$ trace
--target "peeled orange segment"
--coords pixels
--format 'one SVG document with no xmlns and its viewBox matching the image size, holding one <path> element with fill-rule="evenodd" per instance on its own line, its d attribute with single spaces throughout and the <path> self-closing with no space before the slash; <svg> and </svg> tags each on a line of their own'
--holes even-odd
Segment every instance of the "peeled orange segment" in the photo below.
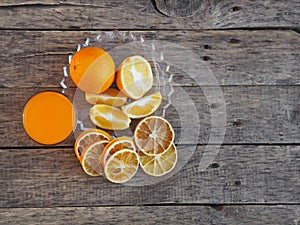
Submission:
<svg viewBox="0 0 300 225">
<path fill-rule="evenodd" d="M 87 101 L 92 104 L 104 104 L 114 106 L 121 106 L 125 104 L 127 100 L 127 96 L 126 96 L 121 92 L 116 89 L 110 88 L 104 92 L 100 94 L 96 94 L 88 93 L 86 92 L 85 96 Z"/>
<path fill-rule="evenodd" d="M 135 151 L 136 151 L 136 148 L 133 139 L 123 136 L 125 137 L 118 137 L 109 142 L 106 146 L 101 156 L 101 162 L 103 167 L 104 167 L 108 158 L 116 152 L 123 149 L 129 149 Z"/>
<path fill-rule="evenodd" d="M 84 149 L 91 145 L 92 144 L 99 141 L 106 140 L 108 141 L 112 139 L 112 137 L 106 132 L 102 130 L 98 129 L 88 129 L 80 134 L 76 140 L 75 142 L 74 149 L 76 156 L 78 159 L 79 160 Z"/>
<path fill-rule="evenodd" d="M 176 148 L 174 144 L 172 144 L 164 153 L 151 156 L 145 154 L 140 151 L 139 154 L 139 158 L 141 167 L 146 174 L 153 176 L 162 176 L 172 171 L 172 170 L 175 166 L 177 161 L 177 152 Z"/>
<path fill-rule="evenodd" d="M 138 154 L 134 151 L 129 149 L 124 149 L 114 153 L 107 161 L 104 168 L 104 172 L 108 180 L 114 183 L 122 183 L 126 182 L 132 178 L 136 173 L 138 169 L 139 163 L 139 158 Z"/>
<path fill-rule="evenodd" d="M 175 137 L 174 131 L 170 123 L 165 119 L 161 117 L 155 116 L 145 117 L 142 121 L 140 121 L 135 130 L 134 135 L 136 145 L 144 154 L 149 155 L 153 155 L 162 153 L 166 151 L 172 144 L 174 140 L 174 135 Z"/>
<path fill-rule="evenodd" d="M 99 176 L 103 174 L 103 170 L 100 159 L 102 153 L 105 147 L 105 145 L 109 142 L 107 141 L 99 141 L 95 143 L 94 143 L 88 147 L 84 150 L 80 160 L 83 169 L 88 175 L 95 176 Z"/>
<path fill-rule="evenodd" d="M 93 106 L 90 110 L 90 118 L 93 123 L 97 126 L 104 129 L 113 130 L 123 130 L 129 128 L 130 122 L 131 122 L 130 118 L 126 115 L 118 108 L 111 106 L 102 104 L 98 104 Z"/>
<path fill-rule="evenodd" d="M 115 65 L 113 60 L 109 53 L 100 48 L 94 47 L 87 47 L 81 49 L 75 53 L 71 60 L 69 69 L 71 78 L 78 88 L 86 92 L 97 94 L 101 93 L 108 89 L 114 81 L 115 77 Z"/>
<path fill-rule="evenodd" d="M 146 96 L 140 99 L 130 103 L 122 107 L 122 110 L 128 117 L 133 118 L 142 118 L 150 115 L 154 113 L 159 107 L 162 101 L 162 97 L 160 93 L 161 92 L 157 92 L 151 95 L 147 96 Z"/>
<path fill-rule="evenodd" d="M 147 92 L 152 88 L 153 82 L 153 76 L 150 64 L 146 59 L 141 56 L 136 55 L 127 58 L 122 62 L 117 73 L 116 83 L 119 89 L 125 94 L 129 97 L 133 99 L 139 99 Z"/>
</svg>

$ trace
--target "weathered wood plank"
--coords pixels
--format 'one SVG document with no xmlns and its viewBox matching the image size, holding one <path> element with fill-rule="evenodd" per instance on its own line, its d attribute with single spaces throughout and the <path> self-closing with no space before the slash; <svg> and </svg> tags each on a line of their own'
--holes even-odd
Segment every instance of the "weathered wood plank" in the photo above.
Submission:
<svg viewBox="0 0 300 225">
<path fill-rule="evenodd" d="M 179 84 L 186 85 L 194 85 L 196 81 L 182 68 L 178 67 L 180 62 L 187 65 L 191 64 L 189 57 L 202 61 L 203 66 L 207 66 L 206 70 L 211 70 L 221 85 L 291 85 L 300 84 L 300 36 L 295 32 L 287 31 L 204 31 L 154 31 L 150 32 L 133 32 L 137 35 L 144 35 L 147 40 L 157 40 L 157 43 L 167 42 L 172 44 L 172 47 L 165 44 L 161 48 L 165 55 L 165 60 L 172 63 L 171 70 L 174 74 L 174 81 Z M 78 43 L 83 43 L 87 37 L 95 37 L 99 32 L 71 32 L 49 31 L 45 32 L 19 31 L 0 31 L 0 41 L 2 65 L 0 69 L 0 87 L 30 87 L 34 86 L 53 87 L 58 87 L 62 76 L 62 68 L 68 63 L 68 54 L 76 51 Z M 203 72 L 198 70 L 192 75 L 200 77 Z"/>
<path fill-rule="evenodd" d="M 230 225 L 235 224 L 254 225 L 277 224 L 297 224 L 300 220 L 299 216 L 300 206 L 289 205 L 269 206 L 226 206 L 222 211 L 216 210 L 207 206 L 177 206 L 152 206 L 116 207 L 68 207 L 46 208 L 26 208 L 0 209 L 1 224 L 61 224 L 61 223 L 68 224 L 137 224 L 197 224 L 210 225 L 219 224 Z"/>
<path fill-rule="evenodd" d="M 300 21 L 300 5 L 298 0 L 283 1 L 270 0 L 261 2 L 247 0 L 237 2 L 233 0 L 208 0 L 188 1 L 196 3 L 194 5 L 184 4 L 180 4 L 181 1 L 158 1 L 142 0 L 120 1 L 122 0 L 106 1 L 98 1 L 78 0 L 68 3 L 56 0 L 38 1 L 20 1 L 18 0 L 12 1 L 5 0 L 0 2 L 0 28 L 5 29 L 23 28 L 30 29 L 140 29 L 138 28 L 146 29 L 150 28 L 157 29 L 199 29 L 257 27 L 289 27 L 287 28 L 299 27 Z M 187 15 L 191 17 L 176 18 Z M 196 8 L 195 12 L 191 7 Z"/>
<path fill-rule="evenodd" d="M 299 104 L 300 94 L 300 89 L 296 86 L 231 86 L 222 88 L 226 105 L 226 130 L 224 144 L 239 143 L 248 143 L 252 144 L 267 143 L 287 144 L 288 143 L 299 143 L 300 129 L 299 130 L 300 118 Z M 1 110 L 0 123 L 0 132 L 1 136 L 0 145 L 10 147 L 39 146 L 29 138 L 24 131 L 22 123 L 22 113 L 23 107 L 31 96 L 41 91 L 48 90 L 44 88 L 17 89 L 7 88 L 0 88 L 0 106 Z M 176 87 L 175 92 L 172 97 L 174 102 L 180 103 L 181 107 L 188 109 L 193 102 L 198 112 L 198 117 L 192 115 L 185 119 L 184 123 L 192 132 L 195 128 L 195 124 L 199 124 L 199 143 L 208 143 L 211 126 L 211 114 L 210 107 L 220 107 L 220 105 L 209 105 L 206 97 L 200 87 Z M 167 112 L 167 118 L 172 124 L 176 132 L 176 138 L 179 139 L 182 126 L 180 117 L 175 108 L 171 107 Z M 71 146 L 75 140 L 71 137 L 59 146 Z M 195 143 L 195 137 L 188 137 L 185 136 L 185 143 Z M 177 109 L 184 115 L 193 113 L 188 110 Z M 183 91 L 187 93 L 183 96 Z M 78 108 L 79 112 L 83 109 Z M 80 108 L 80 101 L 78 106 Z"/>
<path fill-rule="evenodd" d="M 210 166 L 205 171 L 199 171 L 199 167 L 205 146 L 198 146 L 190 160 L 178 173 L 158 183 L 146 186 L 132 186 L 112 184 L 102 177 L 90 177 L 83 172 L 72 148 L 56 149 L 52 148 L 38 149 L 0 149 L 0 156 L 1 167 L 0 172 L 0 207 L 31 207 L 76 206 L 123 205 L 178 203 L 208 203 L 215 204 L 238 203 L 271 203 L 275 204 L 284 203 L 292 204 L 300 202 L 300 146 L 278 146 L 228 145 L 222 147 Z M 180 145 L 178 151 L 183 151 L 188 146 Z"/>
</svg>

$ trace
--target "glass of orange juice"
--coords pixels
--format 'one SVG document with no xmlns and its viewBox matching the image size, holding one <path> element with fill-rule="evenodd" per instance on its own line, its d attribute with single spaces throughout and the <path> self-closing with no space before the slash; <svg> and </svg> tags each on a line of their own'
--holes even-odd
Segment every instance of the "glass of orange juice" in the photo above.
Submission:
<svg viewBox="0 0 300 225">
<path fill-rule="evenodd" d="M 76 125 L 77 121 L 76 111 L 70 100 L 64 95 L 58 92 L 54 91 L 44 91 L 35 95 L 28 100 L 24 108 L 23 115 L 23 125 L 26 132 L 33 140 L 41 144 L 48 145 L 56 144 L 61 142 L 65 140 L 72 132 Z"/>
</svg>

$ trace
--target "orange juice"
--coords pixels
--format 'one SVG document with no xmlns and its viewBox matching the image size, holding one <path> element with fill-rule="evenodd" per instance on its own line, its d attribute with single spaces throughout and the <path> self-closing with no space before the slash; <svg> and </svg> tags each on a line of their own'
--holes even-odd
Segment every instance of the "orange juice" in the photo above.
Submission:
<svg viewBox="0 0 300 225">
<path fill-rule="evenodd" d="M 23 115 L 23 122 L 24 128 L 28 135 L 35 141 L 41 144 L 56 144 L 63 141 L 71 134 L 76 123 L 76 113 L 74 108 L 72 104 L 68 98 L 62 94 L 57 92 L 51 91 L 45 91 L 37 94 L 30 98 L 24 108 Z"/>
</svg>

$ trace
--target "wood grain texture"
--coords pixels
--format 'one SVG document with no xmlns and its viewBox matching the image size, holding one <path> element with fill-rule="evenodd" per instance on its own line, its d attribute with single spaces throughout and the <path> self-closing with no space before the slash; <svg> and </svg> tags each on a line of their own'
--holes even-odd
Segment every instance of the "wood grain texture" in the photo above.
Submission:
<svg viewBox="0 0 300 225">
<path fill-rule="evenodd" d="M 78 0 L 70 2 L 64 2 L 56 0 L 36 1 L 23 1 L 17 0 L 11 1 L 5 0 L 0 2 L 0 28 L 5 29 L 110 29 L 199 29 L 232 28 L 280 27 L 291 28 L 299 27 L 300 19 L 300 4 L 298 0 L 282 1 L 271 0 L 263 1 L 255 1 L 247 0 L 237 2 L 233 0 L 212 0 L 184 1 L 186 2 L 195 2 L 196 12 L 192 10 L 189 4 L 178 4 L 182 1 L 166 0 L 157 0 L 155 5 L 154 1 L 144 0 L 136 0 L 124 1 L 118 0 L 108 1 L 100 1 Z M 176 18 L 176 16 L 183 16 L 185 15 L 194 15 L 187 18 Z"/>
<path fill-rule="evenodd" d="M 0 207 L 41 207 L 64 206 L 88 206 L 111 205 L 171 204 L 176 203 L 200 204 L 207 203 L 213 204 L 250 203 L 258 203 L 262 204 L 271 203 L 276 204 L 283 203 L 294 204 L 300 202 L 300 146 L 274 146 L 232 145 L 222 146 L 217 156 L 205 171 L 200 171 L 199 166 L 206 146 L 199 145 L 188 163 L 181 168 L 178 173 L 165 180 L 155 184 L 144 186 L 131 186 L 114 184 L 101 177 L 91 177 L 85 174 L 76 158 L 72 148 L 16 149 L 0 149 L 0 156 L 1 167 L 0 172 Z M 177 152 L 183 151 L 188 145 L 180 145 Z"/>
<path fill-rule="evenodd" d="M 241 143 L 260 144 L 258 143 L 289 144 L 287 143 L 299 144 L 300 104 L 299 106 L 300 90 L 298 86 L 231 86 L 222 88 L 223 93 L 226 106 L 226 130 L 224 144 Z M 175 129 L 177 141 L 181 135 L 181 119 L 177 110 L 181 112 L 185 119 L 184 123 L 192 131 L 196 130 L 195 123 L 200 124 L 199 137 L 198 143 L 204 144 L 208 143 L 211 126 L 211 107 L 217 108 L 221 106 L 217 104 L 209 104 L 205 95 L 200 87 L 176 87 L 172 99 L 182 105 L 181 109 L 177 109 L 172 106 L 167 112 L 167 118 L 171 123 Z M 37 88 L 16 89 L 8 88 L 0 88 L 0 106 L 1 110 L 0 123 L 0 133 L 2 137 L 0 141 L 0 146 L 5 147 L 40 146 L 29 138 L 23 130 L 22 121 L 22 110 L 28 99 L 33 95 L 41 91 L 48 90 L 55 90 L 59 91 L 61 89 Z M 182 110 L 182 107 L 190 108 L 191 103 L 195 104 L 198 116 L 191 115 L 191 112 Z M 58 146 L 71 146 L 74 142 L 74 138 L 71 137 L 63 143 Z M 195 137 L 188 138 L 185 134 L 185 143 L 195 143 Z M 78 105 L 78 111 L 83 111 L 79 100 Z M 17 133 L 19 138 L 15 138 Z"/>
<path fill-rule="evenodd" d="M 287 206 L 280 205 L 276 206 L 225 206 L 222 211 L 206 206 L 156 206 L 150 207 L 146 206 L 122 207 L 68 207 L 46 208 L 26 208 L 0 209 L 1 224 L 18 224 L 22 223 L 29 224 L 119 224 L 187 224 L 220 225 L 218 224 L 231 225 L 235 224 L 254 225 L 277 224 L 297 224 L 300 220 L 299 216 L 300 206 Z"/>
<path fill-rule="evenodd" d="M 27 0 L 0 0 L 0 56 L 1 60 L 0 79 L 0 224 L 213 224 L 300 224 L 300 218 L 300 128 L 300 43 L 300 4 L 299 0 L 281 1 L 273 0 L 259 1 L 245 0 L 241 1 L 227 0 L 132 0 L 128 1 L 114 0 L 97 1 L 83 0 L 64 1 L 56 0 Z M 174 74 L 175 92 L 173 98 L 180 101 L 181 111 L 192 114 L 181 109 L 189 106 L 189 98 L 195 103 L 199 122 L 188 118 L 185 122 L 191 130 L 199 123 L 199 140 L 187 139 L 188 145 L 178 144 L 179 155 L 184 155 L 186 151 L 197 144 L 197 149 L 186 165 L 170 178 L 153 185 L 138 187 L 112 184 L 103 178 L 88 177 L 81 168 L 73 152 L 74 137 L 70 136 L 66 141 L 56 146 L 43 147 L 30 140 L 22 128 L 22 109 L 28 99 L 35 93 L 45 90 L 58 90 L 62 74 L 62 67 L 67 64 L 67 55 L 75 51 L 78 43 L 83 43 L 87 37 L 94 37 L 102 30 L 133 30 L 136 35 L 144 35 L 146 39 L 177 44 L 179 48 L 159 47 L 166 57 L 172 56 L 171 70 Z M 206 170 L 199 170 L 206 154 L 210 154 L 205 145 L 209 141 L 211 110 L 221 106 L 207 101 L 203 88 L 215 88 L 211 86 L 200 87 L 186 70 L 180 68 L 179 64 L 193 65 L 182 47 L 193 52 L 203 67 L 202 73 L 192 69 L 193 74 L 200 78 L 207 67 L 214 75 L 222 87 L 227 109 L 226 136 L 219 152 Z M 176 143 L 182 134 L 179 113 L 173 105 L 167 112 L 167 118 L 174 126 L 176 133 Z M 204 78 L 202 84 L 210 84 Z M 68 93 L 73 96 L 75 88 Z M 189 96 L 182 95 L 184 90 Z"/>
<path fill-rule="evenodd" d="M 300 36 L 294 31 L 235 31 L 158 31 L 132 32 L 137 36 L 142 35 L 148 40 L 156 40 L 156 43 L 163 43 L 161 49 L 165 55 L 165 60 L 171 63 L 171 70 L 174 74 L 174 81 L 181 85 L 195 85 L 195 79 L 176 64 L 180 62 L 187 65 L 192 64 L 186 56 L 199 60 L 202 65 L 207 67 L 203 70 L 194 70 L 193 76 L 200 77 L 203 71 L 210 70 L 221 85 L 295 85 L 300 84 Z M 79 43 L 84 43 L 87 37 L 96 37 L 99 32 L 43 31 L 2 31 L 0 33 L 0 41 L 2 65 L 0 69 L 0 87 L 59 87 L 59 83 L 62 77 L 62 69 L 68 62 L 68 54 L 75 52 Z"/>
<path fill-rule="evenodd" d="M 209 1 L 197 0 L 185 0 L 181 1 L 175 0 L 155 0 L 156 6 L 159 11 L 164 14 L 168 16 L 175 17 L 187 17 L 195 15 L 197 13 L 203 13 L 205 6 L 208 2 Z"/>
</svg>

